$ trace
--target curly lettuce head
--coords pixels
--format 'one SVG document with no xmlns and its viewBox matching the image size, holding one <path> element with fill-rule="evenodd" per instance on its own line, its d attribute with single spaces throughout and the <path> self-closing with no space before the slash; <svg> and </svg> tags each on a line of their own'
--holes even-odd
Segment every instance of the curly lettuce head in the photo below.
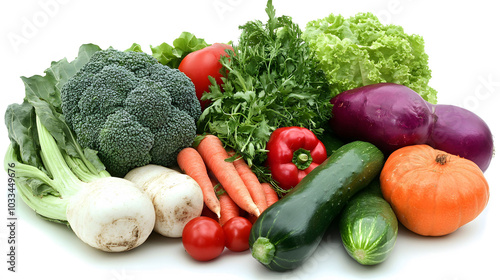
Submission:
<svg viewBox="0 0 500 280">
<path fill-rule="evenodd" d="M 426 100 L 432 103 L 437 103 L 437 91 L 428 85 L 431 75 L 431 71 L 428 66 L 428 57 L 424 49 L 424 39 L 420 36 L 406 34 L 401 26 L 382 24 L 375 15 L 368 13 L 360 13 L 350 18 L 346 18 L 332 14 L 325 18 L 311 21 L 307 25 L 303 33 L 303 37 L 313 50 L 320 69 L 324 71 L 334 94 L 365 85 L 384 82 L 397 83 L 407 86 L 417 92 Z"/>
</svg>

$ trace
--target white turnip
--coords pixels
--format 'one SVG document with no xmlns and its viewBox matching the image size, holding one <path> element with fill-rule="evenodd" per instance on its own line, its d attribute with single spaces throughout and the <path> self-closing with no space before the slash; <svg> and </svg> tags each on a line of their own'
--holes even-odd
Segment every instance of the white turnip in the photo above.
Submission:
<svg viewBox="0 0 500 280">
<path fill-rule="evenodd" d="M 156 214 L 156 219 L 154 231 L 164 236 L 177 238 L 182 236 L 182 231 L 187 223 L 192 219 L 201 215 L 203 207 L 203 194 L 201 189 L 195 180 L 188 176 L 172 169 L 156 165 L 148 165 L 136 168 L 130 171 L 124 178 L 133 182 L 145 192 L 149 196 L 153 203 Z"/>
<path fill-rule="evenodd" d="M 127 251 L 136 247 L 144 243 L 153 230 L 155 222 L 155 216 L 153 204 L 147 195 L 143 192 L 133 183 L 124 179 L 113 177 L 109 177 L 93 181 L 71 198 L 68 205 L 66 214 L 68 222 L 75 233 L 82 241 L 93 247 L 104 251 L 113 252 Z"/>
</svg>

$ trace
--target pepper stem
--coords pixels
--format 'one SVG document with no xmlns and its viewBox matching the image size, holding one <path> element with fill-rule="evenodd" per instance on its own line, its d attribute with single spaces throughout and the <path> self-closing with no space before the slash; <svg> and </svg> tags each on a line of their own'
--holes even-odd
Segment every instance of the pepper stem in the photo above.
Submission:
<svg viewBox="0 0 500 280">
<path fill-rule="evenodd" d="M 252 256 L 260 262 L 265 265 L 266 265 L 270 264 L 274 257 L 275 251 L 275 246 L 270 242 L 268 238 L 263 237 L 259 237 L 254 243 L 252 247 Z"/>
<path fill-rule="evenodd" d="M 298 169 L 303 170 L 307 169 L 309 167 L 313 160 L 310 151 L 302 148 L 299 148 L 294 152 L 292 162 L 296 165 Z"/>
</svg>

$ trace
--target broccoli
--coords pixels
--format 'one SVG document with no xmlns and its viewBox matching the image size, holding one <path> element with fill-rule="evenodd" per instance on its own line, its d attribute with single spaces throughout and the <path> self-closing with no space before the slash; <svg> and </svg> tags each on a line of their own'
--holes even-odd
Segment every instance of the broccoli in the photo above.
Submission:
<svg viewBox="0 0 500 280">
<path fill-rule="evenodd" d="M 67 122 L 75 132 L 78 143 L 84 147 L 98 151 L 99 156 L 109 172 L 114 176 L 123 176 L 133 168 L 151 163 L 169 167 L 176 165 L 176 156 L 181 149 L 191 145 L 196 135 L 196 122 L 201 114 L 201 107 L 196 95 L 194 85 L 188 77 L 177 69 L 173 69 L 161 64 L 152 56 L 145 53 L 121 51 L 110 48 L 94 53 L 88 62 L 71 78 L 61 88 L 62 111 Z"/>
</svg>

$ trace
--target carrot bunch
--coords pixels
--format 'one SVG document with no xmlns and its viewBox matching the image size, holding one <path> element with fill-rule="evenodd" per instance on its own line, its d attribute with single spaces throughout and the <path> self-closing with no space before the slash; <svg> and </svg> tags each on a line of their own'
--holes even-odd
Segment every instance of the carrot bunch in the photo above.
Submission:
<svg viewBox="0 0 500 280">
<path fill-rule="evenodd" d="M 233 151 L 227 152 L 219 138 L 213 135 L 206 135 L 195 148 L 191 147 L 185 148 L 178 154 L 177 159 L 178 164 L 181 170 L 194 179 L 201 187 L 203 194 L 206 208 L 216 215 L 219 222 L 222 225 L 232 217 L 248 215 L 250 220 L 256 219 L 265 209 L 278 200 L 278 196 L 274 189 L 268 184 L 259 182 L 257 177 L 243 159 L 240 158 L 233 161 L 226 161 L 235 155 Z"/>
</svg>

